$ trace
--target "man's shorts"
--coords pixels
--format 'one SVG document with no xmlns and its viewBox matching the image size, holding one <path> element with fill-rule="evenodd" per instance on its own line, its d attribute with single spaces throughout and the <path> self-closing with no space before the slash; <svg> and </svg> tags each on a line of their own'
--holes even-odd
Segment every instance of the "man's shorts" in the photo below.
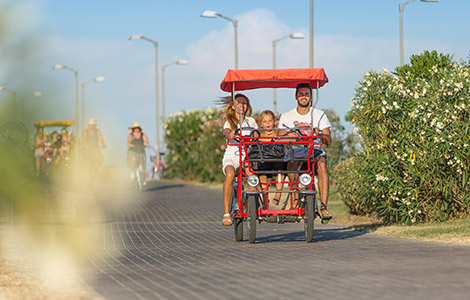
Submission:
<svg viewBox="0 0 470 300">
<path fill-rule="evenodd" d="M 314 158 L 316 158 L 320 156 L 325 158 L 325 160 L 327 159 L 327 155 L 325 151 L 322 149 L 314 149 Z M 308 164 L 306 162 L 302 162 L 302 164 L 300 168 L 300 170 L 308 170 Z M 294 162 L 292 163 L 288 162 L 288 164 L 295 164 L 298 162 Z"/>
</svg>

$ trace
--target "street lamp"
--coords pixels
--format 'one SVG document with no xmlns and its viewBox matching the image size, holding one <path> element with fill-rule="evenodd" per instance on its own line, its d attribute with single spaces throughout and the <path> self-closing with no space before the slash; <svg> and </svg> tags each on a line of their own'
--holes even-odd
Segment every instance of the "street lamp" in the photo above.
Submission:
<svg viewBox="0 0 470 300">
<path fill-rule="evenodd" d="M 162 121 L 164 121 L 166 116 L 165 115 L 165 76 L 164 76 L 166 68 L 172 65 L 188 65 L 188 61 L 186 60 L 178 59 L 180 60 L 177 60 L 162 66 L 161 70 L 162 76 Z"/>
<path fill-rule="evenodd" d="M 30 94 L 25 95 L 21 98 L 22 108 L 22 121 L 24 124 L 24 104 L 25 98 L 29 96 L 40 97 L 42 96 L 42 93 L 38 91 L 36 91 Z"/>
<path fill-rule="evenodd" d="M 91 82 L 101 82 L 105 80 L 105 78 L 101 76 L 91 79 L 86 81 L 81 84 L 81 90 L 82 100 L 81 98 L 82 106 L 82 112 L 80 126 L 81 124 L 81 131 L 82 133 L 84 129 L 85 119 L 85 91 L 84 89 L 86 84 L 90 83 Z"/>
<path fill-rule="evenodd" d="M 156 106 L 156 159 L 158 163 L 160 160 L 160 142 L 159 109 L 159 103 L 158 80 L 158 42 L 154 40 L 148 38 L 142 35 L 133 35 L 129 37 L 129 40 L 145 40 L 153 44 L 155 49 L 155 88 L 156 94 L 155 92 Z"/>
<path fill-rule="evenodd" d="M 414 2 L 418 0 L 409 0 L 411 1 L 404 2 L 399 4 L 400 22 L 400 66 L 403 66 L 404 64 L 404 55 L 403 28 L 403 13 L 405 6 Z M 422 2 L 437 2 L 440 0 L 419 0 Z"/>
<path fill-rule="evenodd" d="M 201 17 L 209 18 L 213 18 L 220 17 L 229 21 L 233 23 L 234 28 L 235 38 L 235 46 L 234 44 L 235 52 L 235 69 L 238 69 L 238 38 L 237 29 L 238 21 L 235 19 L 230 18 L 223 15 L 215 11 L 209 11 L 205 10 L 201 15 Z"/>
<path fill-rule="evenodd" d="M 164 76 L 166 68 L 172 65 L 187 65 L 189 61 L 185 60 L 179 59 L 170 63 L 163 65 L 161 69 L 162 77 L 162 122 L 166 121 L 165 120 L 165 76 Z M 163 145 L 162 143 L 163 148 L 163 152 L 165 152 L 165 134 L 163 134 Z"/>
<path fill-rule="evenodd" d="M 272 43 L 273 49 L 273 69 L 276 69 L 276 46 L 278 42 L 287 38 L 296 39 L 304 39 L 304 34 L 300 33 L 292 33 L 288 35 L 286 35 L 284 36 L 275 40 L 274 39 Z M 275 87 L 273 90 L 273 108 L 275 115 L 277 112 L 277 93 Z"/>
<path fill-rule="evenodd" d="M 0 86 L 0 91 L 4 90 L 10 92 L 12 94 L 13 98 L 14 115 L 13 119 L 16 120 L 17 112 L 17 103 L 16 92 L 10 89 Z"/>
<path fill-rule="evenodd" d="M 57 70 L 61 69 L 65 69 L 70 71 L 74 73 L 75 77 L 75 126 L 76 134 L 78 137 L 79 133 L 78 131 L 79 129 L 79 104 L 78 85 L 78 70 L 74 69 L 62 64 L 56 64 L 51 68 Z"/>
<path fill-rule="evenodd" d="M 313 34 L 314 26 L 313 22 L 314 8 L 314 0 L 310 0 L 310 21 L 309 40 L 309 68 L 313 68 L 314 64 L 313 49 L 314 45 Z"/>
</svg>

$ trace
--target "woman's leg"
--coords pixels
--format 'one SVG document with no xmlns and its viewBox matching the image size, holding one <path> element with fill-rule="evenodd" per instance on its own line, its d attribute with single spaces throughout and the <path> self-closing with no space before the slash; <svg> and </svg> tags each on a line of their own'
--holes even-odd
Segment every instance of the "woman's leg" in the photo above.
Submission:
<svg viewBox="0 0 470 300">
<path fill-rule="evenodd" d="M 36 156 L 36 176 L 38 176 L 41 170 L 40 168 L 41 166 L 41 161 L 42 157 L 38 156 Z"/>
<path fill-rule="evenodd" d="M 232 195 L 233 191 L 233 182 L 235 175 L 235 168 L 231 165 L 227 165 L 225 168 L 225 175 L 226 175 L 223 186 L 224 209 L 224 214 L 230 213 L 230 208 L 229 208 Z"/>
</svg>

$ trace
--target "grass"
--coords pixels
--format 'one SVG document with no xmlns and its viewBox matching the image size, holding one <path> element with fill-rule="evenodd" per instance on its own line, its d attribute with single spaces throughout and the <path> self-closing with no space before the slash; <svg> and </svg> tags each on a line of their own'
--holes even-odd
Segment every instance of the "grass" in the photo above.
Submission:
<svg viewBox="0 0 470 300">
<path fill-rule="evenodd" d="M 337 224 L 351 224 L 350 229 L 369 232 L 371 233 L 402 238 L 416 239 L 424 241 L 428 241 L 464 245 L 470 245 L 470 218 L 465 219 L 451 220 L 444 222 L 433 222 L 421 224 L 417 224 L 412 226 L 404 225 L 391 225 L 387 226 L 383 225 L 381 221 L 372 216 L 359 216 L 351 214 L 344 203 L 339 197 L 335 188 L 330 191 L 329 203 L 328 207 L 330 211 L 334 212 L 335 216 L 331 222 Z"/>
</svg>

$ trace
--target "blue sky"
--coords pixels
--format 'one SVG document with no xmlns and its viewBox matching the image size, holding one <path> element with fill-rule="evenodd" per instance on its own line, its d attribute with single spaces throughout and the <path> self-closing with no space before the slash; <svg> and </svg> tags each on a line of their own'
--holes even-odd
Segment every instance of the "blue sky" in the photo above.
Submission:
<svg viewBox="0 0 470 300">
<path fill-rule="evenodd" d="M 42 101 L 27 101 L 28 108 L 48 107 L 38 119 L 75 118 L 73 74 L 64 70 L 51 70 L 52 65 L 60 63 L 79 70 L 79 83 L 98 76 L 105 76 L 105 82 L 86 84 L 86 118 L 95 117 L 109 144 L 124 148 L 127 127 L 137 120 L 146 128 L 152 144 L 155 143 L 155 101 L 154 48 L 148 41 L 127 41 L 131 34 L 142 34 L 159 42 L 159 67 L 177 59 L 188 59 L 189 65 L 168 67 L 165 73 L 166 113 L 210 107 L 217 97 L 226 95 L 219 88 L 220 82 L 228 69 L 233 68 L 233 25 L 222 18 L 210 19 L 199 17 L 203 10 L 214 10 L 239 21 L 239 68 L 272 68 L 272 40 L 293 32 L 302 32 L 308 37 L 310 0 L 281 1 L 253 0 L 228 1 L 202 0 L 143 1 L 55 0 L 0 0 L 0 6 L 9 16 L 10 26 L 1 32 L 0 52 L 5 59 L 0 68 L 0 85 L 23 91 L 42 90 Z M 399 3 L 404 1 L 390 0 L 314 0 L 314 53 L 315 67 L 324 67 L 330 81 L 320 92 L 319 108 L 334 108 L 343 117 L 348 110 L 355 85 L 368 70 L 394 69 L 399 63 Z M 468 59 L 470 22 L 467 15 L 470 10 L 470 0 L 442 0 L 437 3 L 414 2 L 404 8 L 405 64 L 410 55 L 420 53 L 424 50 L 435 50 Z M 277 68 L 308 67 L 308 40 L 287 40 L 277 44 Z M 245 92 L 252 100 L 255 111 L 272 108 L 272 90 Z M 291 90 L 279 90 L 278 95 L 278 111 L 285 111 L 296 105 Z M 0 92 L 0 99 L 8 97 Z"/>
</svg>

